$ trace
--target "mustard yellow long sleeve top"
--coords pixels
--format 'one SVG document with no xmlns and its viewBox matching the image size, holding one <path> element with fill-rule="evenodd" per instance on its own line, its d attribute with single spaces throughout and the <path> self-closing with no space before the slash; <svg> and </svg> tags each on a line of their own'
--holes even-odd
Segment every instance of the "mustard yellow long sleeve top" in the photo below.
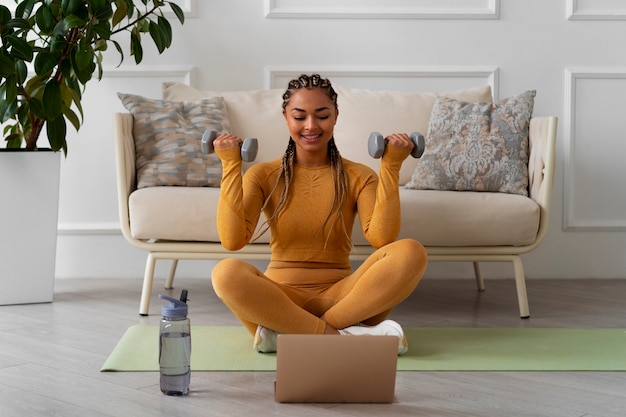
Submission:
<svg viewBox="0 0 626 417">
<path fill-rule="evenodd" d="M 343 208 L 343 224 L 333 218 L 324 226 L 324 222 L 333 206 L 334 196 L 334 181 L 330 164 L 314 168 L 295 165 L 287 206 L 277 221 L 272 222 L 270 242 L 272 261 L 295 262 L 320 262 L 346 267 L 352 247 L 351 237 L 353 225 L 357 214 L 365 237 L 372 246 L 379 248 L 395 240 L 400 230 L 399 172 L 402 163 L 411 151 L 389 145 L 381 161 L 380 177 L 370 168 L 362 164 L 344 159 L 344 168 L 347 173 L 349 189 Z M 222 245 L 229 250 L 240 250 L 253 239 L 262 207 L 274 187 L 281 163 L 280 159 L 268 162 L 254 164 L 242 177 L 242 163 L 238 148 L 229 148 L 216 151 L 222 162 L 223 170 L 217 216 L 217 226 Z M 279 200 L 283 184 L 281 183 L 264 210 L 267 217 L 271 216 Z"/>
</svg>

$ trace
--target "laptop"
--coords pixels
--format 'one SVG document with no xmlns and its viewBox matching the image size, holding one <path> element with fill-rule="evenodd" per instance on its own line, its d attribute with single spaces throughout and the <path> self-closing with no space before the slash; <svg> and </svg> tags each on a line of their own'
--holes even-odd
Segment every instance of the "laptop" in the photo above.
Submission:
<svg viewBox="0 0 626 417">
<path fill-rule="evenodd" d="M 277 340 L 277 362 L 275 388 L 275 401 L 280 402 L 353 403 L 392 403 L 394 398 L 397 362 L 398 340 L 397 336 L 359 336 L 279 334 Z"/>
</svg>

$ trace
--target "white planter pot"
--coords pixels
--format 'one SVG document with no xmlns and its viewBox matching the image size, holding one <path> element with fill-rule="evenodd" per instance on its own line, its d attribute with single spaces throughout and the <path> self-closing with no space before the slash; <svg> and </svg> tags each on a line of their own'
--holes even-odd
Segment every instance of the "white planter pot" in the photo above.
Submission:
<svg viewBox="0 0 626 417">
<path fill-rule="evenodd" d="M 57 235 L 60 165 L 61 153 L 49 151 L 25 152 L 0 151 L 0 286 L 0 305 L 51 302 L 53 298 Z"/>
</svg>

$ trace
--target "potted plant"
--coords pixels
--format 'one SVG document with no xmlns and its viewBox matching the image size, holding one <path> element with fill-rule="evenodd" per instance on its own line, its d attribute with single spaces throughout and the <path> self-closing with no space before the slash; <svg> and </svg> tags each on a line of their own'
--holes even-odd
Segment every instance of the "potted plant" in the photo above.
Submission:
<svg viewBox="0 0 626 417">
<path fill-rule="evenodd" d="M 3 196 L 0 206 L 0 252 L 4 260 L 0 263 L 0 281 L 5 289 L 0 296 L 0 304 L 7 304 L 52 301 L 56 247 L 60 153 L 69 154 L 66 139 L 68 123 L 78 130 L 83 122 L 82 95 L 89 80 L 102 78 L 104 52 L 113 47 L 118 51 L 120 65 L 126 56 L 115 35 L 130 35 L 129 52 L 137 65 L 143 58 L 142 40 L 150 37 L 160 53 L 171 46 L 172 28 L 163 10 L 171 10 L 182 25 L 185 21 L 182 9 L 171 1 L 157 0 L 16 0 L 13 11 L 0 4 L 0 122 L 5 145 L 0 147 L 0 191 Z M 44 147 L 38 146 L 44 130 L 47 143 Z M 31 268 L 45 265 L 50 271 L 42 272 Z M 43 238 L 45 230 L 52 230 L 53 238 Z M 44 196 L 54 199 L 47 208 L 44 204 Z M 18 242 L 18 237 L 25 237 L 25 243 Z M 42 223 L 46 216 L 51 225 Z M 29 188 L 40 185 L 38 191 Z"/>
</svg>

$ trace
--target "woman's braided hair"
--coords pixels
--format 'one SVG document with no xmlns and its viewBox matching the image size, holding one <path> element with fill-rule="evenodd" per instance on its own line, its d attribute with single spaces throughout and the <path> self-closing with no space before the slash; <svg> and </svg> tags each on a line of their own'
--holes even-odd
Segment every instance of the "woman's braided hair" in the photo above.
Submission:
<svg viewBox="0 0 626 417">
<path fill-rule="evenodd" d="M 345 228 L 342 208 L 348 192 L 348 182 L 344 167 L 342 158 L 332 137 L 328 144 L 328 154 L 333 175 L 335 193 L 333 205 L 320 229 L 320 233 L 325 225 L 332 218 L 333 222 L 340 218 L 345 235 L 349 236 Z M 275 184 L 263 207 L 269 202 L 269 198 L 278 188 L 281 180 L 284 185 L 279 201 L 272 215 L 268 218 L 264 227 L 260 232 L 257 238 L 267 231 L 271 222 L 276 221 L 286 207 L 291 183 L 293 177 L 296 148 L 295 143 L 291 137 L 280 167 Z M 322 77 L 318 74 L 308 75 L 304 74 L 295 79 L 289 81 L 287 89 L 283 95 L 283 110 L 286 108 L 292 95 L 297 91 L 303 88 L 310 89 L 319 88 L 327 94 L 337 109 L 337 94 L 328 79 Z M 326 239 L 330 238 L 330 232 Z"/>
</svg>

